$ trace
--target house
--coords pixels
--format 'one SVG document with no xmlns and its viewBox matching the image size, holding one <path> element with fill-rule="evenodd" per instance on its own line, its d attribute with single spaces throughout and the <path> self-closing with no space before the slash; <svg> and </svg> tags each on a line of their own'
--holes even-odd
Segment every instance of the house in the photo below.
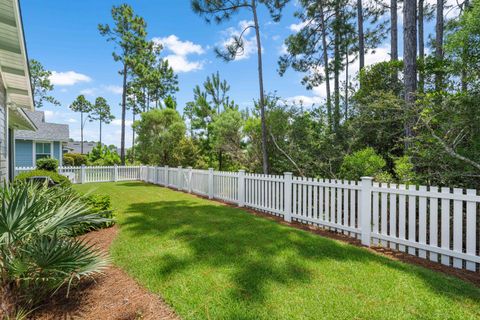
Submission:
<svg viewBox="0 0 480 320">
<path fill-rule="evenodd" d="M 43 158 L 53 158 L 58 160 L 60 165 L 62 165 L 63 153 L 64 144 L 65 146 L 69 139 L 69 126 L 64 124 L 50 123 L 45 121 L 45 115 L 43 111 L 25 111 L 26 114 L 32 121 L 37 128 L 36 131 L 19 130 L 15 132 L 15 137 L 14 146 L 15 152 L 14 154 L 16 167 L 28 167 L 35 166 L 37 160 Z"/>
<path fill-rule="evenodd" d="M 18 0 L 0 0 L 0 183 L 8 179 L 12 179 L 14 172 L 14 130 L 35 130 L 36 126 L 26 115 L 26 110 L 33 111 L 34 106 L 27 55 L 23 31 L 20 9 Z"/>
<path fill-rule="evenodd" d="M 68 153 L 75 153 L 82 154 L 81 149 L 82 149 L 81 145 L 81 141 L 69 141 L 66 145 L 65 149 L 66 149 Z M 84 141 L 83 146 L 83 154 L 85 155 L 91 152 L 93 148 L 95 148 L 98 144 L 98 142 L 92 142 Z"/>
</svg>

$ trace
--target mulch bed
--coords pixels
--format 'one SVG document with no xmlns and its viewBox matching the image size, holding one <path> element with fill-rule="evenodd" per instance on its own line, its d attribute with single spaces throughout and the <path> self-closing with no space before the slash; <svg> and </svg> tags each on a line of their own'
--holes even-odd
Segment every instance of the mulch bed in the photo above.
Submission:
<svg viewBox="0 0 480 320">
<path fill-rule="evenodd" d="M 79 285 L 70 291 L 70 296 L 66 298 L 65 292 L 60 292 L 47 300 L 32 314 L 32 318 L 40 320 L 67 319 L 84 319 L 88 320 L 113 319 L 117 320 L 144 319 L 179 319 L 168 305 L 158 296 L 148 292 L 122 270 L 114 266 L 110 266 L 103 275 L 82 281 Z M 94 231 L 81 237 L 90 241 L 106 252 L 119 231 L 115 226 L 110 228 Z"/>
</svg>

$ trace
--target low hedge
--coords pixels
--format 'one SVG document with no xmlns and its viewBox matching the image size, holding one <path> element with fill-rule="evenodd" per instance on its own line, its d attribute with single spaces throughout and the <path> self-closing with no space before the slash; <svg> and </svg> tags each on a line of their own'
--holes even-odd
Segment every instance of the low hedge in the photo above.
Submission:
<svg viewBox="0 0 480 320">
<path fill-rule="evenodd" d="M 30 178 L 37 176 L 46 176 L 51 178 L 54 182 L 59 184 L 63 186 L 71 186 L 71 183 L 69 179 L 65 176 L 61 175 L 56 172 L 49 171 L 45 170 L 31 170 L 33 171 L 24 172 L 19 174 L 15 177 L 15 181 L 24 181 Z"/>
</svg>

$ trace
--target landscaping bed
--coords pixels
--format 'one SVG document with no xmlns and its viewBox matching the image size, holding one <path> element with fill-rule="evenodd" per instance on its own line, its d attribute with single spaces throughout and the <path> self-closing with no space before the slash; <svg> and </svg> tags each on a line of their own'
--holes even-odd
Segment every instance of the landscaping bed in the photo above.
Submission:
<svg viewBox="0 0 480 320">
<path fill-rule="evenodd" d="M 159 296 L 148 292 L 118 267 L 112 266 L 106 270 L 102 276 L 98 276 L 91 280 L 85 280 L 76 288 L 72 290 L 68 299 L 63 291 L 58 293 L 52 298 L 47 299 L 31 316 L 35 319 L 41 320 L 68 319 L 85 319 L 89 320 L 108 319 L 178 319 L 172 310 L 163 302 Z M 91 242 L 106 252 L 117 234 L 117 227 L 109 228 L 91 232 L 81 237 Z"/>
</svg>

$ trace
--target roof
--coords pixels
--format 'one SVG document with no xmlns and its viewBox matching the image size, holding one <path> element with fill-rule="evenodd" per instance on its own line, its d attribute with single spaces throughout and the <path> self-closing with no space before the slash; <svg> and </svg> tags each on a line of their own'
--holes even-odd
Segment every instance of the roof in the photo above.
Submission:
<svg viewBox="0 0 480 320">
<path fill-rule="evenodd" d="M 69 140 L 69 126 L 65 124 L 49 123 L 45 121 L 45 116 L 43 111 L 29 111 L 25 110 L 26 115 L 30 118 L 37 128 L 37 131 L 17 130 L 15 132 L 15 139 L 43 141 L 60 141 L 65 142 Z"/>
<path fill-rule="evenodd" d="M 81 153 L 81 142 L 79 141 L 69 141 L 66 146 L 65 149 L 67 149 L 69 153 Z M 98 142 L 89 142 L 85 141 L 83 144 L 83 154 L 87 154 L 91 152 L 93 148 L 95 148 L 98 144 Z"/>
<path fill-rule="evenodd" d="M 21 107 L 33 110 L 34 106 L 28 61 L 19 4 L 18 0 L 0 0 L 0 72 L 7 94 L 7 102 L 15 107 Z"/>
</svg>

